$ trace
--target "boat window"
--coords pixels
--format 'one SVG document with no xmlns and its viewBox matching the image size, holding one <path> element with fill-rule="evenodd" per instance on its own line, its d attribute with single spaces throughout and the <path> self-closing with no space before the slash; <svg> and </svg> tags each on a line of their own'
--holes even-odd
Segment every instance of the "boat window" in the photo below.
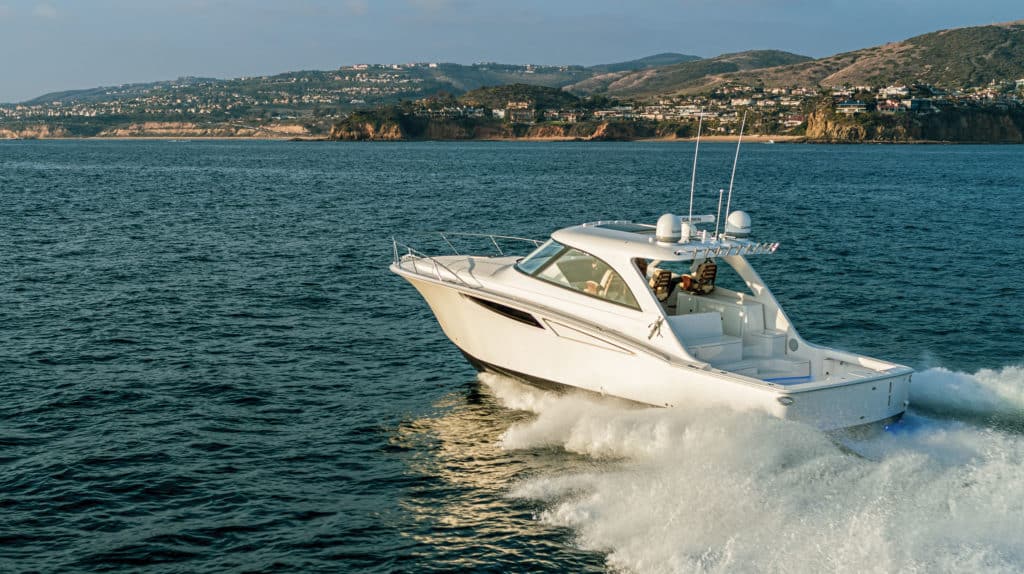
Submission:
<svg viewBox="0 0 1024 574">
<path fill-rule="evenodd" d="M 636 309 L 640 309 L 636 299 L 620 275 L 604 262 L 589 254 L 573 248 L 567 248 L 549 264 L 539 269 L 535 276 L 539 278 L 582 293 Z"/>
<path fill-rule="evenodd" d="M 549 240 L 516 265 L 520 270 L 532 275 L 535 271 L 546 263 L 563 249 L 562 245 L 552 240 Z"/>
</svg>

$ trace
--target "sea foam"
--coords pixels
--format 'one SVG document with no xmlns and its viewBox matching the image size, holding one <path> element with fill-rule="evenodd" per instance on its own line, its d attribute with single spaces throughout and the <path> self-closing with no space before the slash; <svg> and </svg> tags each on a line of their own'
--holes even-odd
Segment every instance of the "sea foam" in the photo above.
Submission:
<svg viewBox="0 0 1024 574">
<path fill-rule="evenodd" d="M 502 448 L 514 450 L 557 447 L 595 460 L 588 472 L 533 476 L 517 483 L 510 496 L 541 501 L 545 508 L 538 520 L 573 529 L 579 546 L 605 552 L 610 568 L 639 572 L 1020 572 L 1024 563 L 1024 434 L 932 414 L 954 412 L 968 404 L 971 415 L 1016 412 L 1024 371 L 1011 367 L 972 375 L 932 368 L 915 376 L 913 400 L 926 404 L 928 415 L 911 411 L 896 432 L 878 433 L 850 444 L 805 426 L 760 415 L 712 409 L 634 409 L 583 396 L 545 394 L 501 377 L 481 377 L 507 407 L 536 413 L 532 420 L 512 426 L 502 436 Z"/>
<path fill-rule="evenodd" d="M 1011 366 L 999 370 L 983 369 L 973 375 L 953 372 L 943 368 L 933 368 L 916 374 L 913 379 L 911 400 L 916 409 L 944 415 L 966 415 L 976 417 L 994 416 L 999 417 L 1015 417 L 1024 422 L 1024 366 Z"/>
</svg>

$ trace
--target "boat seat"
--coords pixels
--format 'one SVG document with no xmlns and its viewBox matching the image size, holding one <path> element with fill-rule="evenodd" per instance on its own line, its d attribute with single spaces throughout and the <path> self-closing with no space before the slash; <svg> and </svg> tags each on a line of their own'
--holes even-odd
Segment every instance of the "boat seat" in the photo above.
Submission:
<svg viewBox="0 0 1024 574">
<path fill-rule="evenodd" d="M 650 280 L 649 284 L 659 301 L 664 302 L 668 299 L 672 289 L 672 274 L 670 270 L 659 269 L 654 272 Z"/>
<path fill-rule="evenodd" d="M 717 275 L 717 265 L 712 259 L 707 259 L 698 265 L 695 271 L 692 275 L 684 275 L 681 284 L 681 289 L 699 295 L 707 295 L 713 292 L 715 288 L 715 282 Z"/>
<path fill-rule="evenodd" d="M 785 332 L 776 330 L 766 330 L 748 333 L 744 336 L 744 356 L 747 358 L 760 358 L 783 357 L 785 354 Z"/>
<path fill-rule="evenodd" d="M 758 349 L 753 353 L 768 356 L 782 353 L 781 344 L 775 337 L 783 333 L 779 331 L 770 331 L 765 329 L 765 313 L 763 304 L 747 297 L 739 296 L 735 297 L 714 295 L 698 296 L 691 293 L 679 292 L 677 296 L 677 313 L 694 313 L 717 312 L 722 315 L 723 330 L 726 334 L 743 339 L 745 345 Z"/>
<path fill-rule="evenodd" d="M 715 312 L 707 312 L 668 316 L 668 322 L 672 330 L 692 355 L 699 360 L 714 364 L 734 363 L 742 360 L 743 345 L 740 338 L 723 334 L 722 319 L 721 313 Z"/>
<path fill-rule="evenodd" d="M 597 295 L 603 298 L 616 302 L 628 304 L 628 295 L 629 290 L 624 281 L 617 273 L 609 269 L 604 274 L 598 288 Z"/>
</svg>

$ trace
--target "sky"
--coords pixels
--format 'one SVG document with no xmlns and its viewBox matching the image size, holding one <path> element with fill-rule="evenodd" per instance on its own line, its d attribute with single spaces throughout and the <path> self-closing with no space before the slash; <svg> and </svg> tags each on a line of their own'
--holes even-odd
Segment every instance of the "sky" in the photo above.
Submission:
<svg viewBox="0 0 1024 574">
<path fill-rule="evenodd" d="M 618 2 L 605 0 L 0 0 L 0 102 L 19 102 L 54 91 L 173 79 L 183 76 L 230 78 L 308 69 L 324 70 L 360 63 L 449 62 L 493 61 L 516 64 L 598 64 L 628 60 L 662 52 L 677 52 L 705 57 L 753 49 L 778 49 L 816 57 L 872 46 L 942 29 L 1024 19 L 1022 0 L 900 0 L 635 0 Z"/>
</svg>

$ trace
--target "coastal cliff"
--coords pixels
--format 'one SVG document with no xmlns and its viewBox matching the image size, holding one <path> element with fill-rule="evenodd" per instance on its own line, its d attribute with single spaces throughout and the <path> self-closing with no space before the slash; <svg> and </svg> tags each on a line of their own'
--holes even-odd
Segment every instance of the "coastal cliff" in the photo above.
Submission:
<svg viewBox="0 0 1024 574">
<path fill-rule="evenodd" d="M 96 137 L 241 137 L 300 137 L 310 135 L 309 130 L 301 125 L 270 124 L 257 126 L 222 124 L 203 125 L 191 122 L 139 122 L 116 128 L 108 129 L 99 133 Z"/>
<path fill-rule="evenodd" d="M 886 115 L 874 112 L 848 116 L 839 115 L 827 107 L 821 107 L 808 116 L 806 135 L 809 141 L 844 143 L 879 142 L 901 143 L 918 142 L 993 143 L 1024 143 L 1024 112 L 1008 109 L 946 109 L 927 114 L 898 114 Z"/>
<path fill-rule="evenodd" d="M 33 126 L 14 129 L 8 128 L 0 128 L 0 139 L 42 139 L 67 137 L 70 135 L 66 129 L 60 126 L 40 125 Z"/>
<path fill-rule="evenodd" d="M 369 114 L 362 114 L 347 119 L 335 125 L 328 136 L 328 140 L 347 141 L 401 141 L 424 140 L 513 140 L 517 139 L 530 140 L 625 141 L 647 138 L 680 138 L 689 136 L 689 128 L 684 125 L 664 125 L 655 123 L 614 121 L 563 123 L 510 124 L 484 119 L 445 120 L 408 117 L 373 117 Z"/>
<path fill-rule="evenodd" d="M 94 128 L 86 130 L 77 130 L 64 125 L 53 125 L 47 124 L 24 126 L 16 128 L 0 128 L 0 139 L 41 139 L 83 137 L 114 138 L 281 138 L 308 137 L 312 135 L 309 129 L 303 125 L 270 123 L 262 125 L 245 125 L 226 123 L 201 124 L 192 122 L 170 122 L 148 121 L 135 123 L 104 129 Z"/>
<path fill-rule="evenodd" d="M 398 122 L 353 121 L 355 122 L 345 122 L 335 125 L 330 132 L 328 139 L 348 141 L 394 141 L 408 139 Z"/>
<path fill-rule="evenodd" d="M 335 125 L 328 136 L 329 140 L 352 141 L 393 141 L 428 140 L 504 139 L 514 137 L 512 131 L 504 126 L 485 124 L 473 125 L 468 122 L 437 120 L 415 121 L 401 121 L 393 119 L 382 120 L 358 118 L 354 121 L 345 121 Z"/>
</svg>

